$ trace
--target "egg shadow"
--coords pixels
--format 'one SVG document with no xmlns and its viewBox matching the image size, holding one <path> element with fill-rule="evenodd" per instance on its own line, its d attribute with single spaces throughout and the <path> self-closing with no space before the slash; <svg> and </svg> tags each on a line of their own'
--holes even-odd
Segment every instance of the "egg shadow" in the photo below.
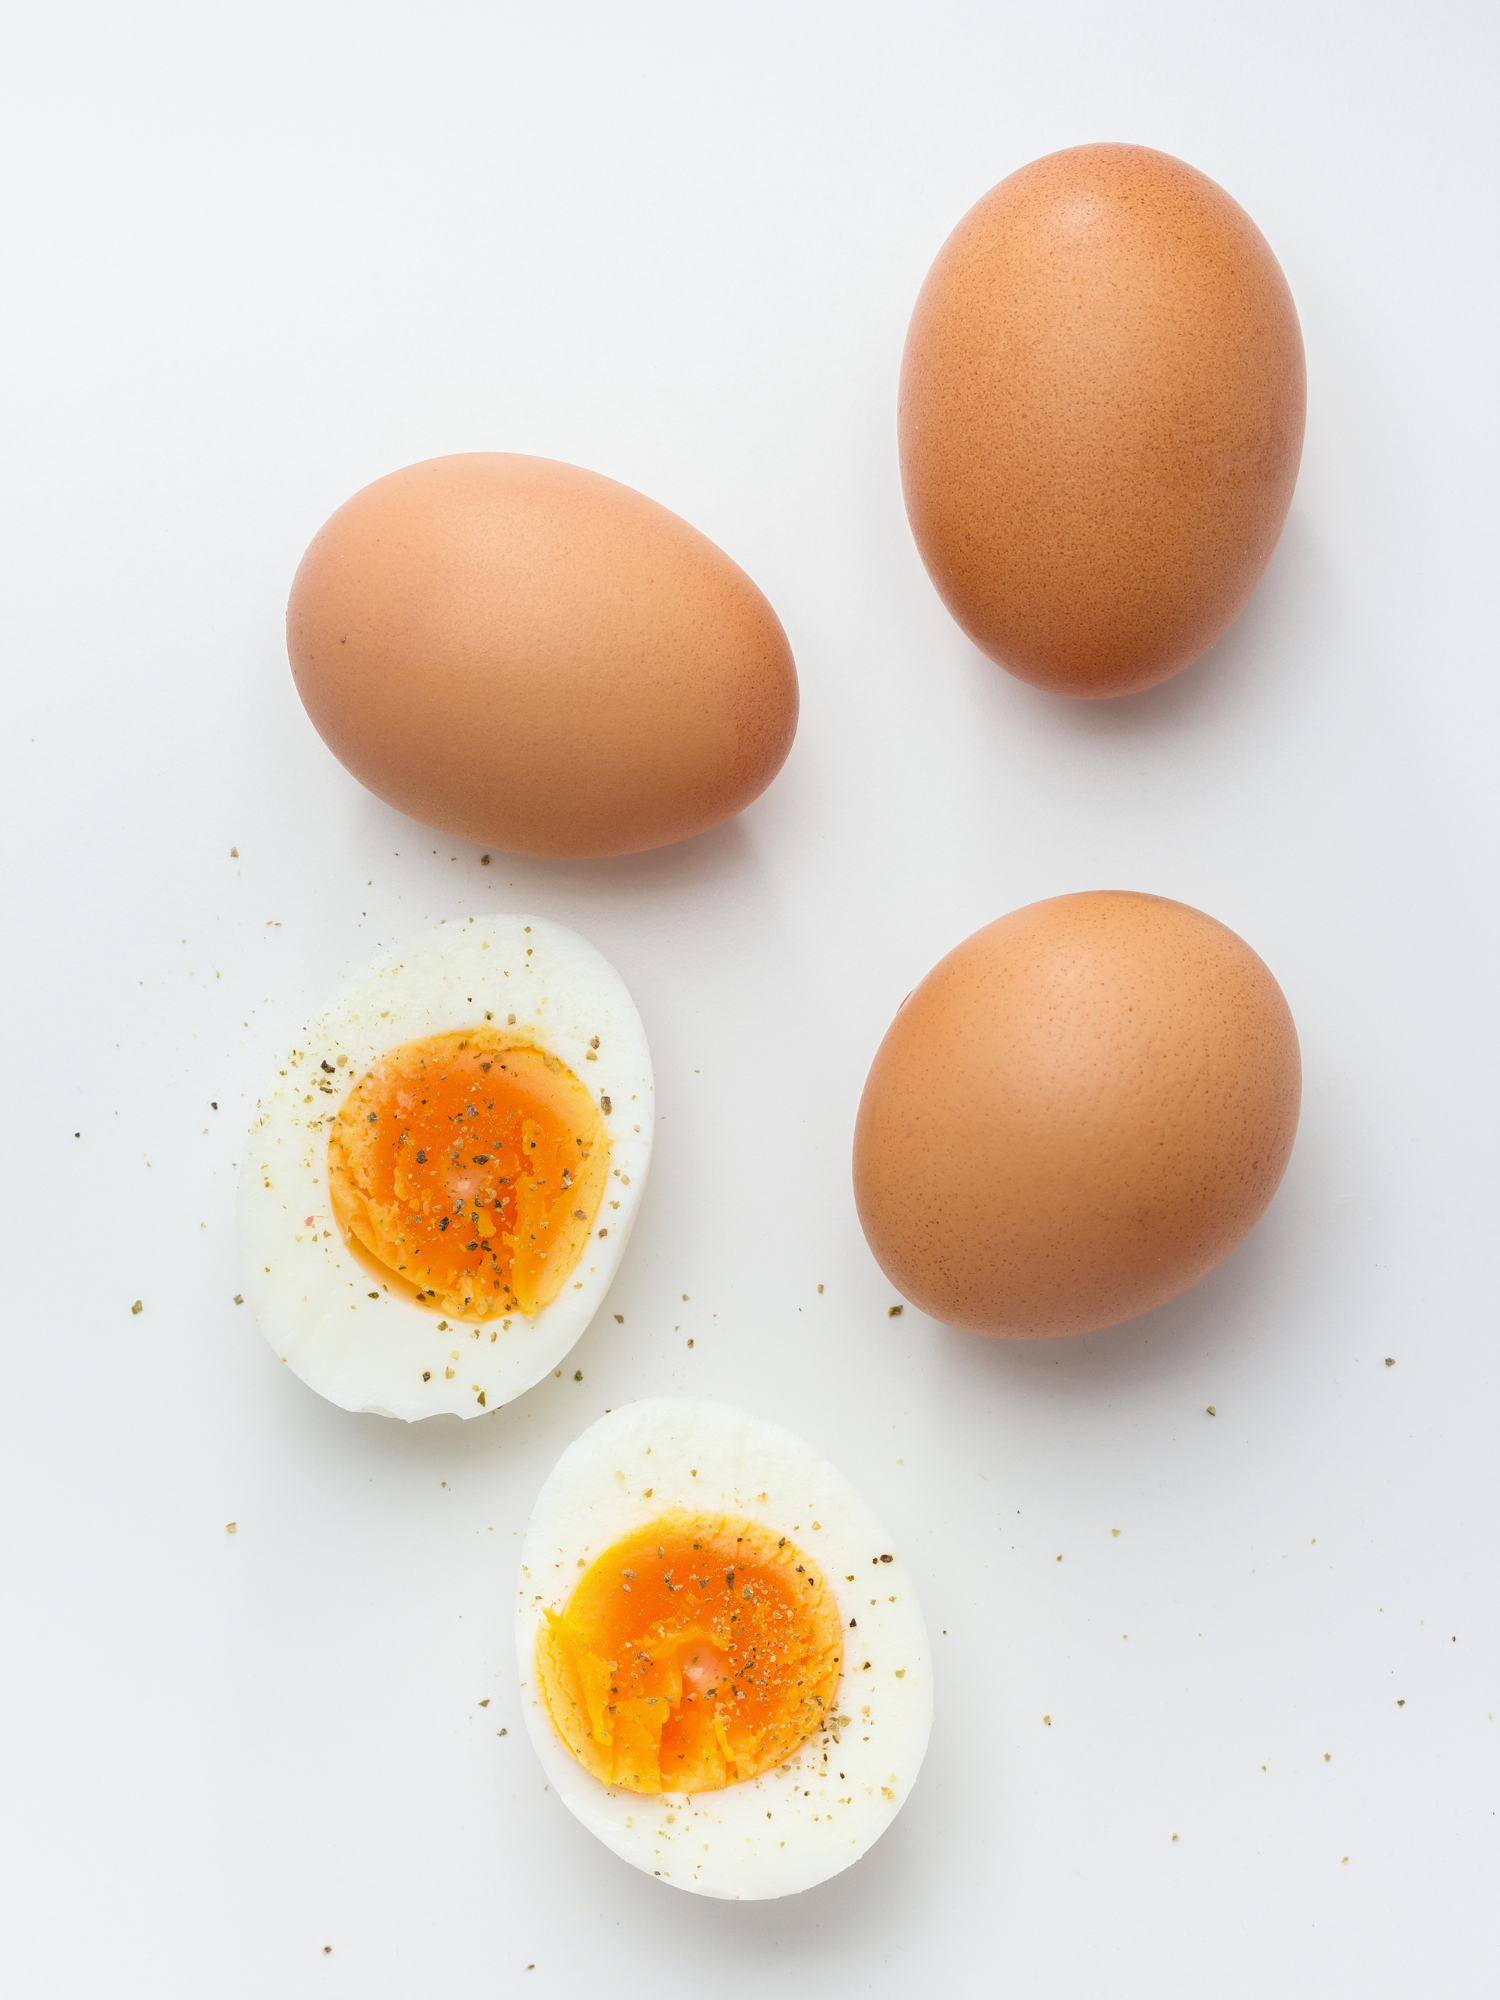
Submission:
<svg viewBox="0 0 1500 2000">
<path fill-rule="evenodd" d="M 949 1375 L 949 1384 L 981 1397 L 996 1391 L 1047 1403 L 1118 1405 L 1148 1397 L 1164 1385 L 1179 1387 L 1215 1362 L 1274 1368 L 1279 1351 L 1294 1335 L 1284 1302 L 1292 1285 L 1299 1217 L 1289 1207 L 1273 1208 L 1222 1262 L 1180 1296 L 1138 1317 L 1092 1333 L 1041 1340 L 989 1338 L 931 1322 L 937 1341 L 935 1363 Z"/>
<path fill-rule="evenodd" d="M 670 1921 L 678 1952 L 702 1952 L 704 1964 L 720 1963 L 726 1947 L 734 1952 L 736 1964 L 763 1965 L 784 1972 L 792 1956 L 800 1969 L 815 1970 L 845 1954 L 851 1937 L 867 1938 L 888 1912 L 905 1918 L 913 1901 L 926 1896 L 920 1830 L 908 1812 L 896 1818 L 874 1845 L 838 1875 L 802 1891 L 777 1898 L 739 1901 L 705 1897 L 654 1881 L 633 1869 L 630 1886 L 616 1883 L 615 1892 L 641 1927 L 643 1939 L 658 1937 L 664 1917 Z M 579 1857 L 594 1841 L 580 1826 Z"/>
<path fill-rule="evenodd" d="M 1014 727 L 1018 707 L 1028 723 L 1045 734 L 1083 742 L 1139 742 L 1150 737 L 1205 733 L 1225 726 L 1252 701 L 1276 704 L 1299 696 L 1297 676 L 1310 655 L 1309 636 L 1325 617 L 1335 595 L 1332 574 L 1306 519 L 1294 502 L 1276 549 L 1246 607 L 1219 640 L 1196 661 L 1156 686 L 1135 694 L 1097 699 L 1062 697 L 1015 678 L 972 645 L 966 648 L 980 706 L 994 727 Z"/>
<path fill-rule="evenodd" d="M 358 1482 L 378 1475 L 380 1468 L 426 1468 L 451 1480 L 463 1471 L 492 1466 L 498 1454 L 527 1469 L 537 1484 L 583 1425 L 561 1391 L 573 1387 L 568 1368 L 558 1380 L 552 1374 L 503 1405 L 468 1419 L 447 1411 L 409 1422 L 370 1411 L 352 1411 L 330 1401 L 283 1366 L 279 1368 L 274 1424 L 267 1441 L 274 1455 L 303 1462 L 312 1459 L 332 1467 L 341 1481 Z"/>
<path fill-rule="evenodd" d="M 593 897 L 604 891 L 615 896 L 658 901 L 696 895 L 706 889 L 722 894 L 726 885 L 743 887 L 761 873 L 756 845 L 742 813 L 686 840 L 632 854 L 594 859 L 579 859 L 505 855 L 502 862 L 514 881 L 519 873 L 572 897 L 581 890 Z"/>
<path fill-rule="evenodd" d="M 772 876 L 766 859 L 761 801 L 723 823 L 680 842 L 634 854 L 595 858 L 563 858 L 520 854 L 450 836 L 416 822 L 361 788 L 351 803 L 342 834 L 347 868 L 353 876 L 368 867 L 371 854 L 400 865 L 400 888 L 417 899 L 410 921 L 414 928 L 465 907 L 515 911 L 528 910 L 588 929 L 626 919 L 638 924 L 668 909 L 743 912 L 746 901 L 767 900 Z"/>
</svg>

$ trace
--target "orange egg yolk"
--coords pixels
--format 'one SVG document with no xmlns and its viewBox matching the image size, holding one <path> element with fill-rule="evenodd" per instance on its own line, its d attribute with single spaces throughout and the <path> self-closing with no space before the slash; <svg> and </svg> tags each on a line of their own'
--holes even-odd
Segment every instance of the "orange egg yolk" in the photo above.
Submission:
<svg viewBox="0 0 1500 2000">
<path fill-rule="evenodd" d="M 656 1519 L 605 1551 L 580 1578 L 561 1615 L 548 1611 L 537 1645 L 537 1677 L 554 1726 L 576 1759 L 603 1782 L 641 1793 L 689 1793 L 726 1787 L 777 1767 L 817 1730 L 833 1707 L 842 1665 L 841 1619 L 832 1593 L 817 1567 L 786 1539 L 749 1520 L 673 1512 Z"/>
<path fill-rule="evenodd" d="M 462 1320 L 483 1321 L 511 1311 L 531 1316 L 557 1296 L 577 1261 L 600 1206 L 608 1173 L 609 1143 L 593 1099 L 569 1068 L 542 1050 L 481 1028 L 417 1040 L 393 1050 L 360 1079 L 334 1119 L 327 1152 L 331 1201 L 341 1227 L 386 1269 L 437 1309 Z"/>
</svg>

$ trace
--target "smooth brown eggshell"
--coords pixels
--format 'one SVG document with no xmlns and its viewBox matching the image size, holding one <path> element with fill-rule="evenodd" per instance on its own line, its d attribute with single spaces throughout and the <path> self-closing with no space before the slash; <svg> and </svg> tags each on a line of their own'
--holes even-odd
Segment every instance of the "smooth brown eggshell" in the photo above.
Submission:
<svg viewBox="0 0 1500 2000">
<path fill-rule="evenodd" d="M 1301 333 L 1291 294 L 1273 253 L 1249 216 L 1216 184 L 1180 160 L 1141 147 L 1109 144 L 1075 148 L 1035 161 L 1000 183 L 968 213 L 942 248 L 917 299 L 903 358 L 898 416 L 902 480 L 911 528 L 934 584 L 956 621 L 983 651 L 1032 685 L 1076 696 L 1111 696 L 1148 688 L 1200 657 L 1242 610 L 1276 545 L 1295 485 L 1304 431 L 1305 375 Z"/>
<path fill-rule="evenodd" d="M 1298 1122 L 1301 1071 L 1297 1036 L 1283 993 L 1261 959 L 1225 926 L 1186 905 L 1149 895 L 1100 891 L 1038 902 L 986 926 L 946 956 L 902 1005 L 872 1064 L 857 1117 L 853 1177 L 861 1225 L 883 1271 L 905 1298 L 947 1324 L 997 1336 L 1040 1338 L 1099 1330 L 1154 1308 L 1196 1283 L 1241 1241 L 1267 1206 L 1286 1168 Z"/>
<path fill-rule="evenodd" d="M 794 662 L 782 627 L 763 594 L 721 550 L 676 515 L 630 488 L 578 467 L 518 454 L 471 454 L 424 461 L 376 481 L 342 506 L 312 540 L 292 586 L 287 616 L 288 651 L 298 691 L 324 742 L 365 786 L 402 812 L 458 838 L 526 854 L 593 858 L 654 848 L 698 833 L 737 813 L 765 788 L 786 758 L 795 730 L 799 699 Z"/>
</svg>

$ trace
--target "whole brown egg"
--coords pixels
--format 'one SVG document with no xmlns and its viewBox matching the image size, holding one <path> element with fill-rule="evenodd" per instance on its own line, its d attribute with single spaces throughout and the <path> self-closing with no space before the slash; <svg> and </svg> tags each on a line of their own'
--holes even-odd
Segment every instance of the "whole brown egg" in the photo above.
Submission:
<svg viewBox="0 0 1500 2000">
<path fill-rule="evenodd" d="M 1251 218 L 1216 184 L 1176 158 L 1140 147 L 1112 144 L 1075 147 L 1031 163 L 1000 183 L 967 214 L 942 248 L 919 294 L 903 356 L 899 409 L 901 471 L 908 515 L 921 556 L 945 605 L 977 646 L 1026 682 L 1077 697 L 1113 696 L 1153 686 L 1198 658 L 1240 613 L 1274 550 L 1293 493 L 1304 435 L 1305 369 L 1299 322 L 1282 270 Z"/>
<path fill-rule="evenodd" d="M 1147 1311 L 1191 1287 L 1241 1241 L 1265 1209 L 1284 1173 L 1298 1122 L 1301 1071 L 1297 1036 L 1284 996 L 1262 960 L 1231 930 L 1193 908 L 1152 895 L 1097 891 L 1035 903 L 983 928 L 946 956 L 903 1004 L 875 1056 L 859 1108 L 854 1145 L 854 1186 L 861 1225 L 883 1271 L 905 1298 L 947 1324 L 993 1335 L 1035 1339 L 1098 1330 Z"/>
<path fill-rule="evenodd" d="M 365 786 L 398 809 L 453 836 L 525 854 L 597 858 L 649 849 L 701 832 L 740 811 L 766 787 L 785 760 L 797 725 L 798 678 L 784 631 L 764 595 L 720 549 L 676 515 L 630 488 L 572 465 L 512 454 L 468 454 L 422 462 L 378 480 L 341 506 L 313 539 L 293 581 L 287 616 L 288 651 L 298 692 L 323 741 Z"/>
</svg>

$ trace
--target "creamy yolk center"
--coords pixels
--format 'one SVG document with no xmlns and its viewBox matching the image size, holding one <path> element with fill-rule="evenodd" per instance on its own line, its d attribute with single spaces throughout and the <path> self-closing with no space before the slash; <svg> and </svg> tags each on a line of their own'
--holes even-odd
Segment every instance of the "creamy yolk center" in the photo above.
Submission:
<svg viewBox="0 0 1500 2000">
<path fill-rule="evenodd" d="M 640 1793 L 687 1793 L 722 1788 L 779 1766 L 819 1728 L 833 1705 L 842 1666 L 841 1619 L 832 1593 L 818 1568 L 786 1539 L 750 1520 L 673 1512 L 656 1519 L 604 1552 L 581 1577 L 561 1614 L 548 1611 L 537 1645 L 537 1677 L 553 1724 L 574 1757 L 601 1781 Z"/>
<path fill-rule="evenodd" d="M 600 1206 L 608 1173 L 609 1143 L 593 1098 L 570 1069 L 546 1052 L 482 1028 L 409 1042 L 385 1055 L 356 1085 L 334 1119 L 327 1150 L 331 1202 L 340 1223 L 378 1262 L 446 1314 L 476 1322 L 514 1311 L 531 1316 L 557 1296 L 580 1255 Z"/>
</svg>

